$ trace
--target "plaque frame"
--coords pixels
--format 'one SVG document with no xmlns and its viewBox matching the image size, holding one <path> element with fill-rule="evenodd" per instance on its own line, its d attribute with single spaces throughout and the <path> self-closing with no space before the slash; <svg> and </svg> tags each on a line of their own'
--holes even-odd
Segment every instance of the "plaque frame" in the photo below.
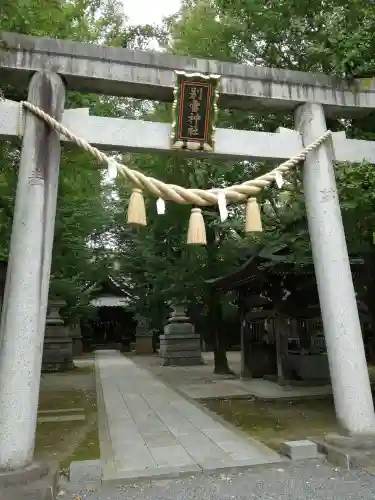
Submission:
<svg viewBox="0 0 375 500">
<path fill-rule="evenodd" d="M 213 152 L 215 145 L 215 134 L 218 111 L 217 103 L 220 93 L 220 75 L 212 74 L 204 74 L 196 72 L 176 71 L 175 70 L 174 100 L 172 108 L 172 120 L 171 148 L 175 150 L 187 150 Z M 199 111 L 194 114 L 191 110 L 195 103 L 196 107 L 198 102 Z M 201 100 L 190 98 L 192 94 L 201 96 Z M 190 120 L 198 117 L 194 125 Z"/>
</svg>

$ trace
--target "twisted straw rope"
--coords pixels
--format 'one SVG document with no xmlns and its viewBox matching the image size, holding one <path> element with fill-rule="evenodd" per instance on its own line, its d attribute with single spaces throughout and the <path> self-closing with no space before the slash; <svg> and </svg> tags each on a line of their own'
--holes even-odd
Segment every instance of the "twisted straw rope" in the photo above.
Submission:
<svg viewBox="0 0 375 500">
<path fill-rule="evenodd" d="M 295 156 L 284 162 L 268 173 L 249 181 L 221 189 L 211 189 L 207 190 L 191 188 L 187 189 L 177 185 L 165 183 L 157 179 L 145 175 L 115 161 L 96 148 L 92 146 L 82 138 L 78 137 L 57 121 L 38 107 L 26 101 L 22 101 L 20 111 L 21 115 L 20 124 L 20 136 L 22 132 L 22 111 L 24 107 L 46 122 L 49 126 L 96 158 L 100 163 L 115 164 L 119 173 L 137 188 L 148 191 L 156 197 L 182 204 L 190 204 L 198 206 L 210 206 L 218 203 L 218 192 L 224 193 L 227 201 L 237 203 L 246 201 L 250 197 L 258 194 L 263 188 L 268 186 L 275 181 L 277 173 L 284 174 L 301 162 L 305 160 L 308 154 L 317 148 L 333 133 L 329 130 Z"/>
</svg>

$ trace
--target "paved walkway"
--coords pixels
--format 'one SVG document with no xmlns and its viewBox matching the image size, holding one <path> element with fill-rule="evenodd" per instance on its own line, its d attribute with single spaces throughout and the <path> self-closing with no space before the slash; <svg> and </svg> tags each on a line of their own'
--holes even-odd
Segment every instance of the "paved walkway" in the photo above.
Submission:
<svg viewBox="0 0 375 500">
<path fill-rule="evenodd" d="M 254 465 L 278 462 L 282 460 L 278 454 L 256 441 L 248 439 L 245 435 L 217 421 L 203 409 L 188 401 L 150 373 L 116 351 L 98 351 L 95 358 L 97 383 L 99 426 L 103 482 L 129 479 L 173 477 L 183 474 L 201 473 L 206 471 L 225 470 L 248 467 Z"/>
<path fill-rule="evenodd" d="M 141 367 L 145 368 L 172 387 L 191 398 L 196 399 L 228 398 L 255 397 L 263 399 L 295 399 L 307 397 L 323 397 L 332 393 L 331 385 L 317 386 L 305 386 L 291 385 L 281 386 L 274 382 L 262 379 L 242 380 L 239 377 L 241 362 L 240 352 L 227 352 L 228 364 L 237 377 L 218 375 L 213 373 L 214 360 L 212 352 L 201 353 L 206 364 L 197 366 L 185 367 L 162 367 L 160 358 L 155 355 L 134 357 L 134 362 Z"/>
</svg>

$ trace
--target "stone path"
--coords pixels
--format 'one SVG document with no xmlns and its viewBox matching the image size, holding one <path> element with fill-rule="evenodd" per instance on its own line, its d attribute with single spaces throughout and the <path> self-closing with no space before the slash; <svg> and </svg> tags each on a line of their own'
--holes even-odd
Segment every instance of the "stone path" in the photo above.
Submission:
<svg viewBox="0 0 375 500">
<path fill-rule="evenodd" d="M 174 477 L 183 474 L 202 473 L 208 471 L 237 469 L 259 464 L 275 463 L 282 460 L 278 454 L 256 441 L 248 439 L 245 435 L 217 421 L 203 409 L 188 401 L 150 373 L 116 351 L 98 351 L 95 358 L 97 383 L 99 428 L 102 468 L 102 481 L 119 481 L 127 479 Z"/>
<path fill-rule="evenodd" d="M 254 396 L 263 399 L 296 399 L 306 397 L 323 397 L 332 393 L 331 385 L 317 386 L 301 386 L 291 385 L 281 386 L 274 382 L 262 379 L 242 380 L 239 377 L 241 361 L 241 356 L 239 352 L 228 352 L 227 356 L 230 368 L 239 376 L 233 377 L 213 374 L 214 361 L 212 352 L 202 353 L 205 364 L 200 366 L 184 367 L 161 367 L 160 357 L 154 355 L 134 357 L 134 363 L 148 370 L 171 386 L 190 398 L 197 399 L 228 398 L 237 398 Z"/>
</svg>

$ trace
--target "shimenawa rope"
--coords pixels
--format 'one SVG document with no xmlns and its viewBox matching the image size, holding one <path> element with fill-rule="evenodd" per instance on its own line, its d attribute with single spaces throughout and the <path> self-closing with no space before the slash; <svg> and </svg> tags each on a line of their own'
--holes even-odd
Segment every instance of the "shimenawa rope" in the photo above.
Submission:
<svg viewBox="0 0 375 500">
<path fill-rule="evenodd" d="M 156 197 L 180 204 L 190 204 L 196 207 L 203 207 L 218 204 L 220 197 L 224 196 L 228 202 L 237 203 L 246 201 L 251 202 L 252 210 L 259 210 L 253 197 L 257 195 L 261 190 L 275 181 L 277 175 L 284 174 L 301 162 L 305 160 L 308 154 L 316 149 L 333 133 L 329 130 L 292 158 L 282 163 L 274 169 L 263 175 L 243 183 L 220 189 L 211 189 L 207 190 L 192 188 L 186 188 L 172 184 L 167 184 L 155 178 L 147 176 L 120 163 L 109 157 L 83 139 L 75 135 L 64 126 L 41 109 L 29 102 L 23 100 L 20 104 L 20 135 L 22 135 L 22 124 L 23 120 L 22 111 L 24 107 L 46 122 L 49 126 L 96 158 L 99 162 L 116 167 L 118 172 L 135 186 L 132 195 L 133 201 L 133 206 L 138 205 L 141 214 L 137 221 L 136 210 L 133 210 L 133 217 L 128 217 L 129 222 L 138 223 L 142 225 L 146 225 L 144 209 L 144 202 L 141 203 L 142 191 L 147 191 Z M 197 215 L 203 219 L 200 209 L 194 208 L 190 217 L 198 222 Z M 260 230 L 258 216 L 255 214 L 255 230 Z M 252 218 L 251 211 L 247 210 L 250 219 Z M 247 225 L 247 229 L 251 230 L 251 224 Z M 197 243 L 190 238 L 190 243 Z M 205 235 L 200 239 L 205 240 Z M 132 199 L 129 204 L 132 205 Z"/>
</svg>

